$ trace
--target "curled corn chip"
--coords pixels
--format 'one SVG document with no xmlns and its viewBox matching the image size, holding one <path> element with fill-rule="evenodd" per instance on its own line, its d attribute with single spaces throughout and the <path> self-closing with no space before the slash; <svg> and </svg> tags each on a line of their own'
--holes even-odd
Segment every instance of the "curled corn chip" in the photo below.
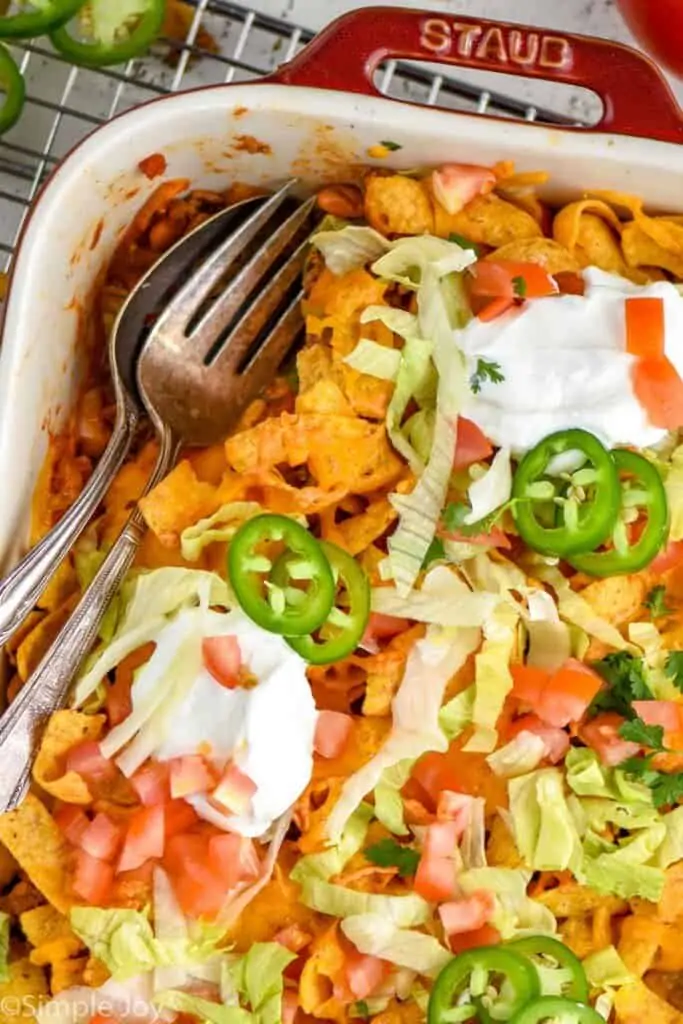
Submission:
<svg viewBox="0 0 683 1024">
<path fill-rule="evenodd" d="M 21 680 L 26 681 L 39 664 L 71 614 L 78 600 L 79 594 L 73 593 L 61 606 L 42 617 L 24 638 L 19 645 L 16 654 L 17 671 Z"/>
<path fill-rule="evenodd" d="M 67 913 L 74 901 L 69 885 L 71 862 L 71 853 L 67 843 L 44 804 L 30 792 L 18 809 L 0 815 L 0 840 L 8 849 L 33 884 L 54 907 L 63 913 Z"/>
<path fill-rule="evenodd" d="M 664 927 L 661 922 L 654 919 L 636 915 L 631 915 L 624 918 L 621 923 L 618 950 L 619 954 L 629 970 L 637 977 L 641 977 L 653 966 L 662 938 Z"/>
<path fill-rule="evenodd" d="M 336 509 L 333 507 L 326 511 L 321 518 L 321 534 L 324 539 L 336 544 L 355 556 L 359 554 L 385 533 L 397 517 L 396 511 L 387 498 L 379 498 L 371 502 L 367 509 L 336 523 Z"/>
<path fill-rule="evenodd" d="M 75 772 L 64 772 L 65 757 L 69 750 L 80 743 L 89 740 L 99 740 L 105 724 L 105 717 L 101 715 L 89 715 L 73 710 L 61 710 L 54 713 L 49 720 L 41 741 L 33 770 L 33 778 L 44 791 L 65 802 L 76 804 L 88 804 L 92 798 L 88 785 L 82 777 Z"/>
<path fill-rule="evenodd" d="M 48 903 L 34 908 L 21 914 L 19 920 L 20 925 L 29 943 L 36 948 L 63 938 L 75 938 L 67 917 Z"/>
<path fill-rule="evenodd" d="M 35 1020 L 35 1011 L 42 1002 L 49 997 L 49 993 L 44 971 L 28 959 L 20 959 L 9 964 L 9 980 L 0 983 L 0 1024 L 21 1024 L 21 1022 L 31 1022 Z"/>
<path fill-rule="evenodd" d="M 553 912 L 558 918 L 584 918 L 592 913 L 599 907 L 606 907 L 611 915 L 624 914 L 628 909 L 628 905 L 625 900 L 618 897 L 600 894 L 588 887 L 572 881 L 563 884 L 539 894 L 536 898 Z"/>
<path fill-rule="evenodd" d="M 369 225 L 384 235 L 419 235 L 433 232 L 434 222 L 434 215 L 429 195 L 423 183 L 415 179 L 400 175 L 384 175 L 370 174 L 365 179 L 364 213 Z"/>
<path fill-rule="evenodd" d="M 251 430 L 229 438 L 225 445 L 228 463 L 240 474 L 285 464 L 295 468 L 306 463 L 313 478 L 323 490 L 343 489 L 348 492 L 361 494 L 391 485 L 403 473 L 402 463 L 390 447 L 383 424 L 373 424 L 358 418 L 312 414 L 293 415 L 285 413 L 281 417 L 265 421 Z"/>
<path fill-rule="evenodd" d="M 553 237 L 568 250 L 572 253 L 580 242 L 581 224 L 585 216 L 590 215 L 599 217 L 603 220 L 619 235 L 622 227 L 621 222 L 612 208 L 608 203 L 598 199 L 585 199 L 565 205 L 556 215 L 553 222 Z"/>
<path fill-rule="evenodd" d="M 210 484 L 199 480 L 190 462 L 183 459 L 162 481 L 140 500 L 139 507 L 149 527 L 163 543 L 172 546 L 177 546 L 180 533 L 187 527 L 212 514 L 216 509 L 216 488 Z"/>
<path fill-rule="evenodd" d="M 435 207 L 435 234 L 440 237 L 448 238 L 451 233 L 459 234 L 476 243 L 498 248 L 521 239 L 538 237 L 542 235 L 542 231 L 534 217 L 524 210 L 492 193 L 475 198 L 456 214 L 450 216 L 438 203 Z"/>
<path fill-rule="evenodd" d="M 617 1024 L 640 1024 L 644 1021 L 655 1021 L 659 1024 L 680 1024 L 683 1019 L 683 1015 L 668 1003 L 663 1000 L 646 986 L 641 980 L 621 987 L 615 992 L 614 1003 L 614 1008 Z"/>
<path fill-rule="evenodd" d="M 565 247 L 558 242 L 545 238 L 529 238 L 509 243 L 487 255 L 486 260 L 506 260 L 536 263 L 543 267 L 551 275 L 563 272 L 577 272 L 581 269 L 578 261 Z"/>
<path fill-rule="evenodd" d="M 625 260 L 629 267 L 636 268 L 644 267 L 648 268 L 659 267 L 671 273 L 678 278 L 683 278 L 683 250 L 679 253 L 669 251 L 656 242 L 653 238 L 644 232 L 640 223 L 634 221 L 625 226 L 622 233 L 622 247 Z"/>
<path fill-rule="evenodd" d="M 408 655 L 417 640 L 424 636 L 425 628 L 419 623 L 392 638 L 382 652 L 365 659 L 363 664 L 367 671 L 366 690 L 362 713 L 369 716 L 386 716 L 390 714 L 392 701 L 402 680 Z"/>
<path fill-rule="evenodd" d="M 314 1017 L 342 1022 L 346 1021 L 346 1007 L 333 995 L 334 983 L 341 978 L 345 963 L 346 957 L 338 935 L 338 926 L 336 921 L 331 927 L 316 937 L 310 948 L 310 953 L 302 972 L 299 987 L 299 996 L 301 1008 Z"/>
</svg>

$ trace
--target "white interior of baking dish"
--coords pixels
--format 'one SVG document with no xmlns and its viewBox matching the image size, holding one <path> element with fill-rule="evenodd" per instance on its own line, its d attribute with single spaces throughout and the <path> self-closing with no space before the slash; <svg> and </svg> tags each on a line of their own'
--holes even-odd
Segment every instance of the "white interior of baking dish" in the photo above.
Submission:
<svg viewBox="0 0 683 1024">
<path fill-rule="evenodd" d="M 366 149 L 385 138 L 403 147 L 380 165 L 402 168 L 453 161 L 489 164 L 502 159 L 514 159 L 519 170 L 549 170 L 553 194 L 562 199 L 592 188 L 620 189 L 642 195 L 653 208 L 682 209 L 683 146 L 580 131 L 569 131 L 408 106 L 390 100 L 268 84 L 250 84 L 208 89 L 167 97 L 125 114 L 94 133 L 65 160 L 46 187 L 26 227 L 16 262 L 7 306 L 0 367 L 0 569 L 6 569 L 25 542 L 31 497 L 51 428 L 58 427 L 72 404 L 78 373 L 79 320 L 97 274 L 111 254 L 118 236 L 144 199 L 160 182 L 146 180 L 137 168 L 138 162 L 153 151 L 165 154 L 169 177 L 188 177 L 195 186 L 221 189 L 234 179 L 270 185 L 294 174 L 309 182 L 352 177 L 354 165 L 368 163 Z M 249 136 L 271 151 L 250 153 Z"/>
</svg>

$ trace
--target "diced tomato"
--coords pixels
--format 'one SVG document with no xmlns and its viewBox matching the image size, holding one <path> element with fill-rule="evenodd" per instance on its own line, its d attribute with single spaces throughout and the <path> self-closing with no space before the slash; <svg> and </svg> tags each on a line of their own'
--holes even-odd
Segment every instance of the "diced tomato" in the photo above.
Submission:
<svg viewBox="0 0 683 1024">
<path fill-rule="evenodd" d="M 81 807 L 68 804 L 59 804 L 52 813 L 55 822 L 68 841 L 77 847 L 90 824 L 89 819 Z"/>
<path fill-rule="evenodd" d="M 164 858 L 164 864 L 172 879 L 176 895 L 185 913 L 192 917 L 215 916 L 224 905 L 228 891 L 240 881 L 250 881 L 260 874 L 260 864 L 252 841 L 231 833 L 223 833 L 212 836 L 203 833 L 176 836 L 168 840 Z"/>
<path fill-rule="evenodd" d="M 209 765 L 201 755 L 188 755 L 171 760 L 169 764 L 170 770 L 170 792 L 173 799 L 183 798 L 190 795 L 209 791 L 216 785 L 216 779 Z"/>
<path fill-rule="evenodd" d="M 585 283 L 581 275 L 573 271 L 561 271 L 554 274 L 553 276 L 559 288 L 561 294 L 566 294 L 583 295 L 585 292 Z"/>
<path fill-rule="evenodd" d="M 570 658 L 553 674 L 544 688 L 535 707 L 539 717 L 549 725 L 561 727 L 572 721 L 579 721 L 585 713 L 591 702 L 603 685 L 603 678 L 588 666 L 576 659 Z"/>
<path fill-rule="evenodd" d="M 473 798 L 468 795 L 447 790 L 443 790 L 439 796 L 436 813 L 438 821 L 452 821 L 457 825 L 457 837 L 462 835 L 470 823 L 472 814 Z"/>
<path fill-rule="evenodd" d="M 472 464 L 486 459 L 493 453 L 493 447 L 477 424 L 462 416 L 457 419 L 457 437 L 453 467 L 454 471 L 469 467 Z"/>
<path fill-rule="evenodd" d="M 494 526 L 488 533 L 483 533 L 472 535 L 467 534 L 461 531 L 453 530 L 443 533 L 444 537 L 452 541 L 476 545 L 502 549 L 507 549 L 511 548 L 511 542 L 507 535 L 498 527 Z"/>
<path fill-rule="evenodd" d="M 481 260 L 468 269 L 470 277 L 468 281 L 469 292 L 474 296 L 510 300 L 518 298 L 531 299 L 544 297 L 557 294 L 559 290 L 556 283 L 539 264 L 530 262 L 499 260 Z"/>
<path fill-rule="evenodd" d="M 294 1024 L 297 1014 L 299 1006 L 299 998 L 296 990 L 290 989 L 285 989 L 282 998 L 282 1003 L 281 1024 Z"/>
<path fill-rule="evenodd" d="M 212 798 L 233 814 L 239 815 L 248 811 L 257 788 L 254 782 L 232 762 L 227 767 L 217 787 L 213 790 Z"/>
<path fill-rule="evenodd" d="M 224 833 L 219 835 L 211 837 L 208 844 L 208 862 L 211 869 L 224 881 L 226 889 L 232 889 L 241 881 L 252 881 L 259 877 L 261 866 L 256 849 L 252 840 L 235 833 Z"/>
<path fill-rule="evenodd" d="M 668 733 L 674 734 L 683 731 L 683 704 L 673 700 L 645 700 L 633 702 L 632 706 L 637 715 L 648 725 L 660 726 Z"/>
<path fill-rule="evenodd" d="M 665 333 L 664 324 L 664 304 L 662 299 L 657 297 L 642 297 L 633 296 L 625 298 L 626 345 L 626 351 L 639 358 L 656 359 L 663 357 Z"/>
<path fill-rule="evenodd" d="M 563 760 L 569 748 L 570 742 L 569 735 L 564 729 L 546 724 L 536 714 L 527 714 L 514 720 L 510 726 L 507 734 L 510 739 L 525 731 L 529 732 L 540 737 L 545 745 L 547 759 L 555 764 Z"/>
<path fill-rule="evenodd" d="M 416 781 L 435 807 L 443 790 L 450 790 L 456 792 L 462 792 L 457 775 L 444 754 L 431 751 L 418 760 L 412 770 L 411 777 Z"/>
<path fill-rule="evenodd" d="M 114 868 L 107 862 L 93 857 L 83 850 L 78 850 L 76 856 L 76 863 L 73 884 L 74 892 L 88 903 L 95 905 L 101 905 L 107 902 L 112 889 L 114 878 Z"/>
<path fill-rule="evenodd" d="M 441 904 L 438 909 L 439 916 L 445 932 L 449 935 L 475 931 L 481 928 L 489 921 L 495 910 L 495 901 L 493 895 L 487 890 L 478 890 L 465 897 Z"/>
<path fill-rule="evenodd" d="M 510 671 L 513 681 L 512 696 L 525 703 L 534 706 L 540 701 L 541 695 L 549 680 L 550 676 L 548 672 L 537 667 L 523 664 L 515 664 L 510 666 Z"/>
<path fill-rule="evenodd" d="M 486 924 L 479 929 L 465 933 L 455 934 L 449 937 L 449 945 L 453 953 L 459 953 L 471 949 L 479 948 L 483 946 L 494 945 L 501 943 L 501 936 L 498 930 L 491 925 Z"/>
<path fill-rule="evenodd" d="M 435 822 L 427 827 L 423 842 L 423 849 L 429 856 L 438 857 L 453 857 L 461 833 L 460 826 L 460 821 L 451 818 Z"/>
<path fill-rule="evenodd" d="M 653 561 L 649 566 L 649 570 L 655 574 L 662 574 L 680 565 L 683 561 L 683 540 L 677 541 L 670 541 L 664 549 Z"/>
<path fill-rule="evenodd" d="M 151 806 L 168 801 L 170 793 L 169 788 L 168 765 L 160 762 L 150 760 L 137 771 L 131 778 L 131 782 L 137 793 L 142 805 Z"/>
<path fill-rule="evenodd" d="M 106 710 L 110 727 L 114 727 L 124 721 L 130 714 L 132 710 L 132 701 L 130 680 L 126 674 L 121 674 L 114 682 L 108 686 L 106 698 Z"/>
<path fill-rule="evenodd" d="M 374 956 L 362 954 L 354 950 L 347 956 L 344 969 L 345 977 L 349 990 L 356 999 L 363 999 L 375 992 L 387 977 L 391 969 L 391 965 L 386 961 Z"/>
<path fill-rule="evenodd" d="M 650 423 L 654 426 L 673 431 L 683 425 L 683 381 L 670 361 L 665 357 L 653 359 L 638 359 L 632 368 L 632 379 L 636 397 L 647 413 Z"/>
<path fill-rule="evenodd" d="M 639 744 L 622 739 L 619 735 L 619 730 L 625 719 L 615 712 L 604 712 L 597 715 L 590 721 L 581 726 L 580 735 L 583 741 L 597 753 L 602 763 L 608 766 L 616 766 L 629 757 L 638 755 L 641 749 Z"/>
<path fill-rule="evenodd" d="M 416 893 L 431 902 L 440 902 L 454 898 L 456 891 L 456 861 L 451 857 L 431 857 L 423 853 L 418 865 L 413 888 Z"/>
<path fill-rule="evenodd" d="M 497 298 L 487 302 L 476 314 L 478 319 L 482 322 L 491 322 L 504 314 L 514 307 L 516 301 L 512 298 Z"/>
<path fill-rule="evenodd" d="M 118 872 L 136 869 L 150 858 L 161 858 L 164 852 L 165 840 L 165 813 L 163 805 L 156 805 L 152 807 L 145 807 L 135 813 L 131 818 L 127 829 L 122 852 L 117 867 Z"/>
<path fill-rule="evenodd" d="M 494 188 L 496 181 L 495 175 L 489 168 L 477 165 L 453 163 L 455 164 L 445 164 L 432 172 L 431 183 L 435 198 L 451 216 L 457 213 L 476 196 L 488 193 Z"/>
<path fill-rule="evenodd" d="M 171 800 L 165 806 L 165 830 L 167 838 L 187 831 L 198 823 L 199 819 L 193 808 L 185 800 Z"/>
<path fill-rule="evenodd" d="M 312 935 L 304 930 L 297 924 L 291 924 L 278 931 L 273 937 L 273 941 L 277 942 L 292 952 L 297 954 L 312 942 Z"/>
<path fill-rule="evenodd" d="M 229 689 L 234 689 L 240 685 L 241 652 L 237 638 L 231 635 L 204 638 L 202 642 L 202 654 L 204 666 L 217 682 Z"/>
<path fill-rule="evenodd" d="M 362 641 L 364 643 L 376 640 L 389 639 L 404 631 L 409 627 L 410 623 L 408 619 L 387 615 L 381 613 L 371 612 Z"/>
<path fill-rule="evenodd" d="M 324 710 L 319 712 L 314 735 L 314 750 L 322 757 L 330 759 L 340 756 L 346 747 L 352 733 L 353 723 L 352 717 L 344 713 L 335 711 Z"/>
<path fill-rule="evenodd" d="M 102 755 L 99 744 L 94 741 L 86 741 L 68 750 L 66 758 L 66 772 L 74 771 L 86 779 L 96 780 L 109 779 L 116 775 L 117 769 L 114 763 Z"/>
<path fill-rule="evenodd" d="M 122 829 L 104 813 L 98 813 L 82 834 L 79 845 L 87 853 L 91 856 L 106 861 L 112 861 L 116 856 L 120 848 L 122 840 Z"/>
</svg>

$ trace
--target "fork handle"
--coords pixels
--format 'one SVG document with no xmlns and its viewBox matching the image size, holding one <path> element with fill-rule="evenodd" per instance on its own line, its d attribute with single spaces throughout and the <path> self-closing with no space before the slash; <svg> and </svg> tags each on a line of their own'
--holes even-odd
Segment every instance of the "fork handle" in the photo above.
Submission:
<svg viewBox="0 0 683 1024">
<path fill-rule="evenodd" d="M 131 408 L 118 415 L 111 438 L 92 475 L 77 500 L 60 520 L 0 583 L 0 647 L 10 638 L 33 608 L 53 575 L 87 525 L 129 450 L 139 417 L 136 411 Z"/>
<path fill-rule="evenodd" d="M 93 643 L 104 613 L 132 562 L 145 531 L 144 521 L 139 511 L 135 509 L 71 616 L 15 700 L 0 719 L 0 813 L 15 808 L 21 800 L 26 789 L 35 752 L 37 733 L 52 713 L 63 706 L 72 680 Z M 168 434 L 163 438 L 159 455 L 153 472 L 145 488 L 145 494 L 162 479 L 176 460 L 180 444 Z"/>
</svg>

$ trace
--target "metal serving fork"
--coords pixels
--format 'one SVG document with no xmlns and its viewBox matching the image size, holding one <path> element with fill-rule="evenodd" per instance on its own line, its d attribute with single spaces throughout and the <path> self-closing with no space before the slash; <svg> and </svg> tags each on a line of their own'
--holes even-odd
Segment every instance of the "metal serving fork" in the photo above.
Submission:
<svg viewBox="0 0 683 1024">
<path fill-rule="evenodd" d="M 258 208 L 180 285 L 151 329 L 137 360 L 137 385 L 160 442 L 159 456 L 144 493 L 154 487 L 175 464 L 181 445 L 205 445 L 223 439 L 242 409 L 272 378 L 301 335 L 302 325 L 300 280 L 316 202 L 311 198 L 287 212 L 293 181 L 274 194 L 258 204 Z M 70 683 L 95 639 L 104 612 L 130 565 L 144 532 L 143 519 L 136 508 L 70 618 L 38 666 L 0 720 L 0 812 L 17 807 L 28 786 L 37 732 L 51 714 L 64 705 Z M 217 286 L 239 260 L 240 267 L 223 290 L 215 295 Z"/>
<path fill-rule="evenodd" d="M 251 198 L 223 210 L 178 242 L 160 258 L 142 279 L 121 308 L 111 331 L 108 349 L 109 365 L 116 398 L 116 417 L 111 437 L 83 491 L 61 519 L 21 560 L 0 583 L 0 647 L 11 637 L 34 607 L 39 596 L 94 514 L 114 476 L 126 458 L 145 410 L 135 379 L 137 359 L 149 315 L 168 297 L 170 289 L 191 272 L 201 255 L 210 253 L 231 228 L 236 228 L 254 206 L 262 204 L 263 200 Z"/>
</svg>

